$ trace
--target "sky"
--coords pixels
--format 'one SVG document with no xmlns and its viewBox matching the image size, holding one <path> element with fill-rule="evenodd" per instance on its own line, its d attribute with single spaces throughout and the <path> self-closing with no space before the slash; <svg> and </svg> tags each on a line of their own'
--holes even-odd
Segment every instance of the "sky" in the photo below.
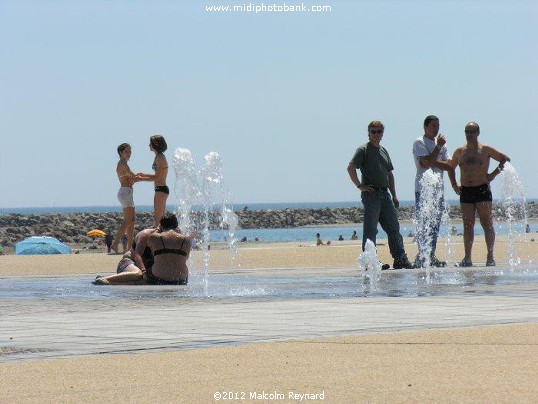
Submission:
<svg viewBox="0 0 538 404">
<path fill-rule="evenodd" d="M 538 126 L 538 4 L 535 0 L 365 1 L 302 1 L 305 7 L 330 6 L 330 12 L 225 12 L 207 11 L 208 6 L 261 6 L 263 1 L 206 0 L 178 1 L 96 0 L 92 1 L 0 0 L 0 207 L 117 206 L 116 146 L 124 142 L 132 144 L 131 170 L 150 173 L 154 156 L 148 147 L 150 135 L 161 134 L 167 139 L 169 163 L 177 147 L 189 149 L 201 168 L 205 153 L 217 151 L 222 159 L 224 177 L 235 203 L 351 201 L 360 199 L 359 191 L 352 184 L 345 169 L 356 148 L 367 141 L 367 124 L 376 119 L 386 124 L 382 144 L 391 155 L 399 200 L 413 200 L 415 170 L 411 152 L 413 141 L 423 134 L 423 119 L 430 114 L 438 115 L 450 154 L 465 142 L 464 127 L 469 120 L 481 124 L 480 140 L 509 155 L 524 185 L 528 198 L 538 198 L 537 132 Z M 153 205 L 152 183 L 135 184 L 135 204 Z M 168 183 L 172 190 L 169 204 L 174 204 L 175 171 L 170 169 Z M 301 5 L 300 0 L 270 1 L 263 5 Z M 457 198 L 445 178 L 447 199 Z M 493 183 L 494 197 L 500 197 L 499 184 Z"/>
</svg>

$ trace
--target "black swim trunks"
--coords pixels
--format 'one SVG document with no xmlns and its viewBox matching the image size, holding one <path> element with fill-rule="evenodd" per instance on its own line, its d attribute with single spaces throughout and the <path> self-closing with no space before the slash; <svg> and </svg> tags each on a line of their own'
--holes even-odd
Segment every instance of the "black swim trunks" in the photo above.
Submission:
<svg viewBox="0 0 538 404">
<path fill-rule="evenodd" d="M 466 187 L 462 186 L 461 189 L 460 199 L 460 203 L 476 203 L 481 202 L 492 201 L 492 195 L 491 190 L 489 184 L 483 184 L 483 185 L 472 187 Z"/>
<path fill-rule="evenodd" d="M 155 186 L 155 192 L 159 192 L 164 193 L 168 195 L 169 195 L 169 190 L 168 186 L 164 185 L 165 186 Z"/>
</svg>

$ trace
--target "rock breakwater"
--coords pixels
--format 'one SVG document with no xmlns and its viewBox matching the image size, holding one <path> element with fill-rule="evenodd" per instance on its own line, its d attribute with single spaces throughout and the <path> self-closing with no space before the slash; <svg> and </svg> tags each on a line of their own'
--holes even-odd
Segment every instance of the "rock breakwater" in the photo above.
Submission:
<svg viewBox="0 0 538 404">
<path fill-rule="evenodd" d="M 12 214 L 0 216 L 0 245 L 9 247 L 30 236 L 52 236 L 68 243 L 90 243 L 94 240 L 86 235 L 89 230 L 98 229 L 114 233 L 122 222 L 122 213 L 112 212 L 108 213 L 79 213 L 32 215 Z M 361 223 L 364 211 L 362 207 L 343 207 L 336 208 L 265 210 L 251 210 L 245 209 L 234 212 L 238 215 L 239 223 L 239 228 L 245 229 L 266 228 L 283 228 L 311 226 L 342 225 L 356 223 Z M 140 212 L 136 214 L 136 232 L 153 225 L 152 213 Z M 398 211 L 400 220 L 413 220 L 414 207 L 401 207 Z M 528 218 L 538 218 L 538 205 L 531 202 L 526 205 L 526 214 Z M 210 228 L 215 229 L 221 228 L 220 218 L 217 212 L 212 212 L 210 219 Z M 495 205 L 494 212 L 496 218 L 504 220 L 506 215 L 506 208 L 502 205 Z M 449 212 L 450 218 L 461 218 L 460 206 L 451 206 Z M 202 218 L 200 213 L 194 213 L 194 222 L 201 222 Z M 517 215 L 523 215 L 522 211 Z"/>
</svg>

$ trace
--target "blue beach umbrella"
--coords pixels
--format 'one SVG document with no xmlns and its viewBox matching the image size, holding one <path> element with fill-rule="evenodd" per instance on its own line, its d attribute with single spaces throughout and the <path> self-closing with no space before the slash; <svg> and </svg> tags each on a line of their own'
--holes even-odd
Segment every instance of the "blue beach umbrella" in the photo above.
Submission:
<svg viewBox="0 0 538 404">
<path fill-rule="evenodd" d="M 36 255 L 59 254 L 70 254 L 72 249 L 54 237 L 38 236 L 33 236 L 15 244 L 15 255 Z"/>
</svg>

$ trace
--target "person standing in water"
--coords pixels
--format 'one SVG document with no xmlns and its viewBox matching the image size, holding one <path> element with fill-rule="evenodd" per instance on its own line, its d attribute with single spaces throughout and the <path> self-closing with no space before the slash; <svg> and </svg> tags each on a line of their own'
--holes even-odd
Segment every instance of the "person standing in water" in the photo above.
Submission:
<svg viewBox="0 0 538 404">
<path fill-rule="evenodd" d="M 394 168 L 387 150 L 380 144 L 384 134 L 384 126 L 381 121 L 371 121 L 367 128 L 369 141 L 358 148 L 348 165 L 347 172 L 353 184 L 361 192 L 361 199 L 364 207 L 362 251 L 368 239 L 376 244 L 377 227 L 379 223 L 388 236 L 389 250 L 394 260 L 393 269 L 413 268 L 413 264 L 409 262 L 404 246 L 400 230 L 396 208 L 400 206 L 396 193 L 395 180 L 392 172 Z M 361 172 L 361 181 L 358 177 L 357 169 Z"/>
<path fill-rule="evenodd" d="M 429 253 L 429 265 L 438 267 L 446 265 L 446 262 L 440 261 L 436 256 L 437 241 L 443 213 L 445 209 L 443 175 L 443 170 L 449 171 L 453 168 L 447 163 L 448 157 L 448 152 L 445 145 L 446 141 L 445 137 L 439 133 L 440 126 L 438 116 L 430 115 L 424 119 L 424 135 L 416 139 L 413 144 L 412 152 L 416 168 L 415 185 L 415 210 L 417 217 L 417 225 L 416 238 L 418 249 L 418 253 L 415 259 L 415 267 L 422 267 L 426 265 L 427 261 L 427 253 Z M 432 190 L 423 190 L 421 184 L 422 176 L 430 169 L 435 173 L 440 175 L 440 182 L 438 192 L 433 192 L 440 199 L 433 201 L 429 201 L 425 200 L 424 194 L 431 194 Z M 427 220 L 428 224 L 424 223 L 423 217 L 425 208 L 427 210 L 426 204 L 432 204 L 438 208 L 432 221 Z"/>
<path fill-rule="evenodd" d="M 487 248 L 487 255 L 486 266 L 495 266 L 494 251 L 495 234 L 492 217 L 492 195 L 489 183 L 502 171 L 505 163 L 510 161 L 509 157 L 490 146 L 478 142 L 480 131 L 479 125 L 475 122 L 468 122 L 465 128 L 466 145 L 460 147 L 455 150 L 451 162 L 453 169 L 460 166 L 460 177 L 461 187 L 457 184 L 454 173 L 450 176 L 453 189 L 460 197 L 460 203 L 464 228 L 463 234 L 465 255 L 460 265 L 464 267 L 472 267 L 472 248 L 474 240 L 474 226 L 477 213 L 484 231 Z M 494 171 L 488 174 L 490 159 L 497 160 L 499 164 Z"/>
<path fill-rule="evenodd" d="M 135 222 L 135 211 L 133 193 L 134 174 L 129 167 L 128 162 L 131 156 L 131 146 L 127 143 L 123 143 L 118 146 L 117 151 L 119 155 L 120 159 L 117 165 L 116 172 L 120 183 L 120 187 L 117 196 L 123 210 L 123 221 L 118 230 L 110 248 L 116 253 L 118 253 L 118 247 L 121 240 L 125 234 L 127 237 L 127 246 L 132 245 Z M 123 253 L 126 253 L 125 248 Z"/>
<path fill-rule="evenodd" d="M 137 173 L 135 177 L 135 181 L 153 181 L 155 186 L 154 205 L 154 221 L 155 227 L 158 227 L 160 220 L 164 213 L 166 208 L 166 203 L 169 193 L 169 189 L 166 183 L 168 168 L 167 160 L 164 153 L 167 149 L 167 144 L 163 136 L 159 135 L 150 136 L 150 141 L 149 146 L 151 151 L 155 153 L 155 158 L 152 167 L 155 172 L 154 174 Z"/>
</svg>

